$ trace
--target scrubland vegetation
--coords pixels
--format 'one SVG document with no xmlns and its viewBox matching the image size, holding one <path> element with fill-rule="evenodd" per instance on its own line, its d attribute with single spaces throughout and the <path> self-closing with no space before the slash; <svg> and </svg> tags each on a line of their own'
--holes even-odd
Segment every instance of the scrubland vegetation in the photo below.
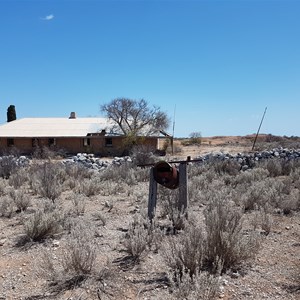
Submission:
<svg viewBox="0 0 300 300">
<path fill-rule="evenodd" d="M 66 166 L 55 160 L 38 160 L 21 169 L 6 160 L 1 166 L 0 199 L 2 268 L 0 299 L 214 299 L 220 297 L 231 299 L 245 299 L 234 289 L 226 290 L 225 277 L 234 281 L 235 276 L 247 276 L 247 271 L 260 262 L 254 259 L 265 246 L 281 219 L 297 217 L 299 227 L 300 195 L 300 160 L 286 161 L 279 158 L 257 163 L 252 169 L 241 171 L 239 165 L 232 161 L 216 161 L 209 163 L 193 163 L 188 166 L 188 186 L 189 202 L 187 215 L 177 210 L 178 191 L 159 187 L 156 215 L 151 223 L 147 217 L 149 168 L 139 168 L 132 164 L 111 167 L 98 173 L 83 168 L 78 165 Z M 295 299 L 299 294 L 300 260 L 295 259 L 293 268 L 284 276 L 289 283 L 289 289 L 280 286 L 282 299 Z M 26 274 L 20 279 L 19 272 Z"/>
</svg>

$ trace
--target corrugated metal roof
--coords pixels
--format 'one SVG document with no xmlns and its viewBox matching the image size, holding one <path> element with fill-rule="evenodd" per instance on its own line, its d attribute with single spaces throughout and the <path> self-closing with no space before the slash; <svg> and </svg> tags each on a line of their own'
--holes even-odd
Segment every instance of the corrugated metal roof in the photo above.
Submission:
<svg viewBox="0 0 300 300">
<path fill-rule="evenodd" d="M 98 133 L 105 129 L 107 132 L 111 131 L 113 124 L 108 119 L 104 118 L 77 118 L 73 119 L 65 118 L 23 118 L 0 125 L 0 137 L 80 137 L 85 136 L 89 133 Z"/>
</svg>

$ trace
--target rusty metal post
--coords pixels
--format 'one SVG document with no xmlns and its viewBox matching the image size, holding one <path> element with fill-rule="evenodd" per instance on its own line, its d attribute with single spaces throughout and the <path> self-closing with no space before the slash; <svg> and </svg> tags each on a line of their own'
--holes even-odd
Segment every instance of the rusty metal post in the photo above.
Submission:
<svg viewBox="0 0 300 300">
<path fill-rule="evenodd" d="M 148 202 L 148 216 L 150 220 L 152 220 L 155 214 L 156 205 L 157 199 L 157 183 L 154 179 L 153 170 L 153 166 L 150 170 L 150 178 Z"/>
</svg>

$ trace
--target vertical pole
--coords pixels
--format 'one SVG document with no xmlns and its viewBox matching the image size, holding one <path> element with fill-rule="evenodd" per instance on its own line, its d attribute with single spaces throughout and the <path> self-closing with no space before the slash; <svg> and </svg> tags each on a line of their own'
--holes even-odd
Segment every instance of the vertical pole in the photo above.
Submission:
<svg viewBox="0 0 300 300">
<path fill-rule="evenodd" d="M 157 183 L 154 179 L 153 170 L 153 166 L 150 170 L 150 182 L 149 189 L 148 208 L 148 216 L 150 220 L 152 220 L 155 214 L 156 205 L 157 199 Z"/>
<path fill-rule="evenodd" d="M 172 151 L 172 155 L 174 155 L 174 139 L 175 123 L 175 117 L 176 107 L 176 103 L 174 109 L 173 125 L 172 132 L 171 143 Z"/>
<path fill-rule="evenodd" d="M 179 168 L 179 200 L 178 207 L 179 211 L 185 211 L 188 205 L 188 188 L 187 184 L 188 180 L 187 175 L 187 163 L 183 162 L 185 163 L 180 163 Z"/>
<path fill-rule="evenodd" d="M 261 120 L 257 133 L 255 137 L 255 138 L 252 148 L 252 152 L 254 149 L 255 145 L 259 132 L 263 121 L 266 113 L 267 107 L 266 107 Z"/>
</svg>

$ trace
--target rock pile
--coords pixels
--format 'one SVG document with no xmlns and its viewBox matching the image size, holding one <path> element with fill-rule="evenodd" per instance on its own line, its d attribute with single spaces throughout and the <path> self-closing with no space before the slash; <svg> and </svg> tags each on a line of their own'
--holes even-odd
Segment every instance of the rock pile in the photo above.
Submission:
<svg viewBox="0 0 300 300">
<path fill-rule="evenodd" d="M 122 157 L 115 157 L 112 161 L 102 160 L 101 159 L 94 156 L 94 154 L 80 153 L 77 154 L 77 155 L 63 161 L 65 165 L 75 164 L 79 164 L 86 168 L 95 170 L 96 171 L 101 171 L 112 165 L 120 165 L 126 163 L 132 163 L 132 159 L 128 156 Z"/>
<path fill-rule="evenodd" d="M 0 164 L 3 168 L 4 165 L 14 165 L 18 167 L 24 167 L 28 165 L 30 161 L 30 159 L 25 156 L 16 157 L 12 155 L 7 155 L 3 156 L 0 156 Z"/>
<path fill-rule="evenodd" d="M 287 160 L 292 160 L 300 158 L 300 149 L 297 150 L 293 149 L 281 148 L 277 148 L 272 150 L 267 150 L 260 152 L 231 154 L 229 153 L 218 152 L 207 154 L 203 156 L 198 156 L 192 159 L 196 159 L 202 162 L 208 162 L 229 160 L 233 160 L 239 163 L 244 170 L 252 167 L 258 162 L 263 160 L 275 158 Z M 78 163 L 87 168 L 92 169 L 98 171 L 102 171 L 108 167 L 117 165 L 121 165 L 125 163 L 132 163 L 132 159 L 128 156 L 124 157 L 115 157 L 112 161 L 102 160 L 100 158 L 96 158 L 93 154 L 79 153 L 77 155 L 72 157 L 69 159 L 64 160 L 64 164 L 76 164 Z"/>
<path fill-rule="evenodd" d="M 199 160 L 200 163 L 219 161 L 232 160 L 238 162 L 243 170 L 253 167 L 256 163 L 265 160 L 275 158 L 287 160 L 287 161 L 292 160 L 300 159 L 300 149 L 275 148 L 277 149 L 267 150 L 261 152 L 245 153 L 241 153 L 233 154 L 221 152 L 215 152 L 207 154 L 203 156 L 198 156 L 193 158 L 193 160 Z M 103 160 L 94 156 L 94 154 L 78 153 L 78 154 L 62 161 L 66 165 L 79 164 L 86 168 L 91 169 L 97 171 L 102 171 L 111 166 L 118 166 L 122 165 L 126 163 L 133 163 L 132 158 L 128 156 L 122 157 L 116 157 L 109 161 L 107 160 Z M 30 159 L 24 156 L 17 157 L 10 155 L 8 156 L 0 156 L 0 166 L 3 166 L 7 164 L 14 164 L 15 166 L 22 167 L 26 166 L 30 163 Z"/>
<path fill-rule="evenodd" d="M 216 161 L 233 160 L 239 163 L 243 169 L 246 169 L 253 166 L 258 162 L 269 159 L 274 159 L 274 158 L 287 160 L 288 161 L 298 159 L 300 158 L 300 149 L 296 150 L 295 149 L 279 148 L 274 149 L 262 151 L 263 152 L 243 153 L 232 154 L 220 152 L 215 153 L 211 153 L 204 156 L 199 156 L 195 158 L 201 162 L 211 162 Z"/>
</svg>

